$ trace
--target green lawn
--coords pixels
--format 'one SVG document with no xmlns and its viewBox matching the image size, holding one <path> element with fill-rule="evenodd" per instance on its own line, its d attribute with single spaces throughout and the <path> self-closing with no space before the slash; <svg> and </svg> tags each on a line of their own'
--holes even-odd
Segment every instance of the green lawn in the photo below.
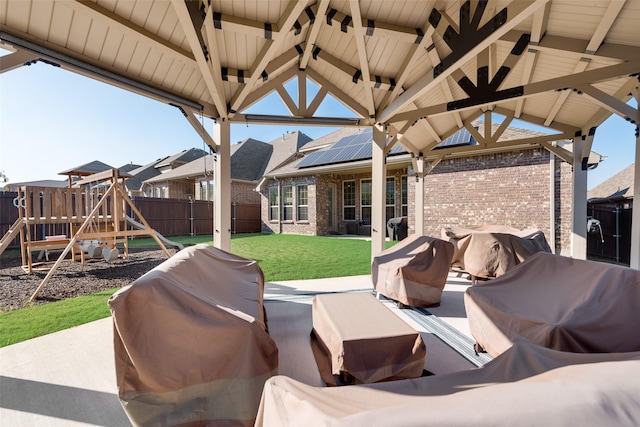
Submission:
<svg viewBox="0 0 640 427">
<path fill-rule="evenodd" d="M 232 236 L 231 245 L 231 252 L 244 257 L 257 260 L 265 275 L 265 281 L 276 281 L 300 279 L 309 279 L 370 274 L 371 242 L 365 240 L 308 236 L 269 234 L 242 234 Z M 117 289 L 94 294 L 32 307 L 0 313 L 0 347 L 12 344 L 110 316 L 107 300 Z M 197 236 L 195 237 L 172 237 L 171 240 L 185 244 L 207 243 L 212 244 L 210 236 Z M 154 239 L 135 239 L 130 242 L 130 247 L 156 247 Z M 388 248 L 396 242 L 387 242 Z"/>
</svg>

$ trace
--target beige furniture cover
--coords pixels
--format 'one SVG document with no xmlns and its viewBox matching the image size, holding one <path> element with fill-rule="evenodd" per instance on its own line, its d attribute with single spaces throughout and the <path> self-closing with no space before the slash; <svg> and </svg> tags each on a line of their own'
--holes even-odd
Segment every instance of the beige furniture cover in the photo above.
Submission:
<svg viewBox="0 0 640 427">
<path fill-rule="evenodd" d="M 415 379 L 374 384 L 327 388 L 313 387 L 283 376 L 273 377 L 266 383 L 256 423 L 257 427 L 324 426 L 464 426 L 636 426 L 640 417 L 640 381 L 636 381 L 640 370 L 640 353 L 596 354 L 577 354 L 560 352 L 528 344 L 518 344 L 483 367 L 449 374 L 431 376 Z"/>
<path fill-rule="evenodd" d="M 132 423 L 143 426 L 205 425 L 248 425 L 253 425 L 265 381 L 277 373 L 278 349 L 266 331 L 263 304 L 264 277 L 257 263 L 203 244 L 186 248 L 113 295 L 109 302 L 114 322 L 115 360 L 119 398 Z"/>
<path fill-rule="evenodd" d="M 511 268 L 523 261 L 533 254 L 541 251 L 552 252 L 542 231 L 535 229 L 520 230 L 509 226 L 499 225 L 484 225 L 476 227 L 444 227 L 441 232 L 442 238 L 454 244 L 455 248 L 452 265 L 461 268 L 473 276 L 484 278 L 491 278 L 498 277 L 504 274 Z"/>
<path fill-rule="evenodd" d="M 321 376 L 327 385 L 340 385 L 350 383 L 370 383 L 396 379 L 415 378 L 421 376 L 425 364 L 426 347 L 419 333 L 387 308 L 370 293 L 353 293 L 327 294 L 316 296 L 313 301 L 312 309 L 313 331 L 311 335 L 312 348 Z"/>
<path fill-rule="evenodd" d="M 455 247 L 450 243 L 440 239 L 422 235 L 413 234 L 373 258 L 372 266 L 372 276 L 373 286 L 376 291 L 387 297 L 409 306 L 426 307 L 439 304 L 451 265 Z"/>
<path fill-rule="evenodd" d="M 476 341 L 491 355 L 496 356 L 517 342 L 528 342 L 558 350 L 573 352 L 619 352 L 640 351 L 640 271 L 624 267 L 591 261 L 578 260 L 541 252 L 532 256 L 502 277 L 468 288 L 464 298 L 467 315 L 471 332 Z"/>
</svg>

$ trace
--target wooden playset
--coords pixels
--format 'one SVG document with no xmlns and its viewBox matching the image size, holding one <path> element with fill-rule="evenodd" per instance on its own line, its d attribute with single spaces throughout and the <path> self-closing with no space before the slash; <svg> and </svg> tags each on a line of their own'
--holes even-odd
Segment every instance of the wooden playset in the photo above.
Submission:
<svg viewBox="0 0 640 427">
<path fill-rule="evenodd" d="M 167 240 L 152 229 L 126 193 L 124 182 L 128 175 L 113 169 L 90 176 L 75 183 L 75 188 L 30 187 L 22 186 L 13 202 L 19 212 L 19 217 L 0 241 L 0 255 L 19 234 L 23 269 L 30 273 L 42 265 L 33 261 L 33 251 L 63 250 L 30 299 L 36 298 L 69 253 L 74 261 L 85 262 L 86 257 L 92 258 L 102 256 L 107 262 L 117 259 L 120 253 L 116 245 L 122 244 L 125 258 L 128 258 L 128 238 L 135 236 L 151 236 L 167 256 L 172 257 L 163 241 L 179 249 L 181 245 Z M 63 224 L 68 225 L 66 234 L 47 235 L 44 240 L 34 240 L 32 234 L 33 226 Z M 127 215 L 126 210 L 127 205 L 139 221 Z"/>
</svg>

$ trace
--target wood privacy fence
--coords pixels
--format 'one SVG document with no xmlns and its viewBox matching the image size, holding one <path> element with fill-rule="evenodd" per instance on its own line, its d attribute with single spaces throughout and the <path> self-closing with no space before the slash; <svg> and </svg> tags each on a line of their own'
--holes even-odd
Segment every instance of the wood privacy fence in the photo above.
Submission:
<svg viewBox="0 0 640 427">
<path fill-rule="evenodd" d="M 166 237 L 173 236 L 202 235 L 213 235 L 214 207 L 213 202 L 207 201 L 138 197 L 131 200 L 153 229 Z M 260 204 L 244 204 L 232 203 L 231 209 L 232 233 L 252 233 L 261 231 Z M 18 210 L 14 205 L 14 200 L 19 193 L 0 191 L 0 238 L 4 235 L 18 218 Z M 46 236 L 69 234 L 69 224 L 39 224 L 33 226 L 31 231 L 33 240 L 44 240 Z M 19 248 L 21 244 L 18 237 L 8 247 L 13 248 Z M 131 211 L 126 214 L 135 218 Z"/>
</svg>

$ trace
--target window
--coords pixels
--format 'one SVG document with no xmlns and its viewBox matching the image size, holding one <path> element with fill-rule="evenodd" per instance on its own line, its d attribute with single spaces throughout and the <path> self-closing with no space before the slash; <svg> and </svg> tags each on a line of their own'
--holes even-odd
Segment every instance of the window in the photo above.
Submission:
<svg viewBox="0 0 640 427">
<path fill-rule="evenodd" d="M 372 194 L 372 183 L 371 179 L 366 179 L 361 181 L 361 218 L 365 224 L 371 224 L 371 216 Z"/>
<path fill-rule="evenodd" d="M 343 212 L 344 220 L 355 220 L 356 199 L 355 186 L 355 181 L 343 181 Z"/>
<path fill-rule="evenodd" d="M 283 208 L 282 221 L 293 221 L 293 186 L 282 186 L 282 200 Z"/>
<path fill-rule="evenodd" d="M 308 185 L 297 185 L 297 200 L 296 198 L 297 205 L 297 221 L 308 221 Z"/>
<path fill-rule="evenodd" d="M 277 221 L 279 217 L 278 214 L 279 209 L 278 196 L 278 187 L 269 187 L 269 221 Z"/>
<path fill-rule="evenodd" d="M 161 197 L 164 198 L 168 198 L 168 186 L 163 186 L 161 189 Z"/>
<path fill-rule="evenodd" d="M 159 187 L 155 187 L 154 190 L 155 196 L 156 198 L 160 198 L 161 196 L 161 188 Z"/>
<path fill-rule="evenodd" d="M 395 177 L 387 177 L 386 182 L 386 219 L 387 221 L 395 216 Z"/>
<path fill-rule="evenodd" d="M 200 194 L 199 199 L 202 200 L 207 200 L 207 193 L 206 182 L 202 181 L 199 182 L 200 192 L 199 190 Z"/>
<path fill-rule="evenodd" d="M 401 215 L 404 216 L 408 216 L 408 180 L 407 176 L 402 176 L 401 179 Z"/>
</svg>

